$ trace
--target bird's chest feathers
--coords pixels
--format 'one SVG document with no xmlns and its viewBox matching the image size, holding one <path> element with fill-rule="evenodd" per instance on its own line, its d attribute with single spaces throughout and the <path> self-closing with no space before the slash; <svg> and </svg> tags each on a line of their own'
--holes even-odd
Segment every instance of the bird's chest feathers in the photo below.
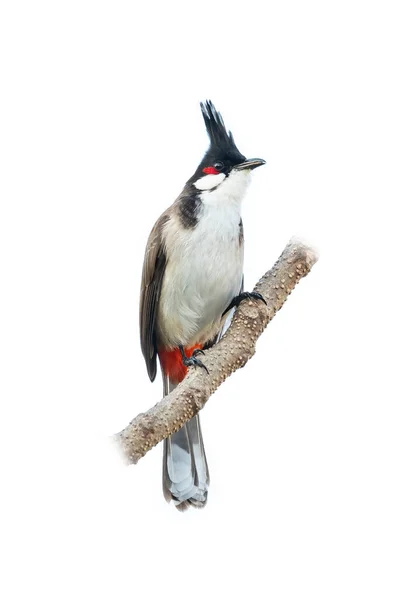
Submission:
<svg viewBox="0 0 400 600">
<path fill-rule="evenodd" d="M 240 206 L 227 202 L 208 202 L 202 200 L 198 215 L 198 221 L 194 227 L 184 228 L 178 219 L 171 219 L 165 231 L 165 242 L 167 262 L 162 291 L 161 308 L 166 324 L 173 326 L 174 331 L 196 335 L 213 324 L 218 324 L 222 313 L 233 297 L 240 292 L 243 269 L 243 245 L 241 235 L 241 225 Z"/>
<path fill-rule="evenodd" d="M 241 219 L 239 207 L 225 202 L 209 202 L 202 200 L 198 215 L 197 223 L 194 227 L 188 228 L 178 227 L 170 244 L 167 243 L 167 249 L 168 263 L 180 264 L 179 271 L 184 272 L 187 278 L 195 278 L 198 286 L 203 279 L 207 285 L 207 281 L 219 279 L 220 271 L 234 273 L 242 268 L 243 245 L 240 237 Z"/>
<path fill-rule="evenodd" d="M 222 252 L 228 258 L 238 250 L 241 217 L 240 212 L 237 207 L 227 206 L 223 204 L 211 204 L 203 203 L 200 210 L 199 219 L 196 227 L 192 230 L 191 234 L 198 245 L 204 248 L 207 247 L 209 252 L 218 256 Z"/>
</svg>

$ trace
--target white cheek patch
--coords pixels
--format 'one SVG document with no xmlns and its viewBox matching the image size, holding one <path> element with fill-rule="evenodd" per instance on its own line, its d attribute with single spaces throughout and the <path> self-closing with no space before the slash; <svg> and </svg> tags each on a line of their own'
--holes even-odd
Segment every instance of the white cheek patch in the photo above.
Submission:
<svg viewBox="0 0 400 600">
<path fill-rule="evenodd" d="M 194 186 L 199 190 L 209 190 L 214 188 L 220 184 L 226 177 L 224 173 L 218 174 L 210 174 L 206 175 L 195 182 L 194 181 Z"/>
</svg>

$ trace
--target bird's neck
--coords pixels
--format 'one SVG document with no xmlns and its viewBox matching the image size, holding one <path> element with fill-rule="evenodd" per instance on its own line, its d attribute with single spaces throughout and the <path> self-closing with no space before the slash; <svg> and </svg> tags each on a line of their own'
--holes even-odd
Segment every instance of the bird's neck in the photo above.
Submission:
<svg viewBox="0 0 400 600">
<path fill-rule="evenodd" d="M 229 176 L 225 178 L 223 182 L 214 189 L 201 191 L 199 197 L 204 207 L 216 208 L 220 207 L 222 211 L 231 210 L 240 212 L 242 202 L 250 182 L 251 176 L 250 171 L 240 171 L 236 172 L 232 172 Z"/>
</svg>

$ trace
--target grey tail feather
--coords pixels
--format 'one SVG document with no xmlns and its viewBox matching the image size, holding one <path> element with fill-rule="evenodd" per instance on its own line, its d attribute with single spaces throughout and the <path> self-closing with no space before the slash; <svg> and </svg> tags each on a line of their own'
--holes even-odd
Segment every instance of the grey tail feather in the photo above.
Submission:
<svg viewBox="0 0 400 600">
<path fill-rule="evenodd" d="M 199 414 L 190 420 L 178 431 L 164 441 L 163 456 L 163 489 L 165 498 L 168 502 L 172 500 L 178 510 L 185 511 L 189 506 L 204 507 L 206 503 L 209 483 L 209 474 L 200 425 Z M 176 387 L 163 372 L 164 396 L 171 392 Z"/>
</svg>

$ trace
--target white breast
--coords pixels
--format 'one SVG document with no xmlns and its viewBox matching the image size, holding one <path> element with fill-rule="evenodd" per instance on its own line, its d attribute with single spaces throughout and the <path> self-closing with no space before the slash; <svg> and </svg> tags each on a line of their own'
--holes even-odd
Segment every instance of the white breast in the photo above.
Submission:
<svg viewBox="0 0 400 600">
<path fill-rule="evenodd" d="M 157 334 L 160 344 L 174 348 L 180 344 L 188 346 L 198 343 L 204 343 L 216 335 L 221 326 L 221 314 L 233 298 L 240 292 L 243 270 L 243 243 L 240 243 L 240 205 L 249 181 L 248 172 L 240 172 L 230 176 L 215 191 L 204 191 L 201 196 L 202 202 L 198 223 L 195 228 L 184 228 L 176 214 L 165 226 L 165 242 L 167 257 L 167 264 L 162 287 L 157 320 Z"/>
</svg>

